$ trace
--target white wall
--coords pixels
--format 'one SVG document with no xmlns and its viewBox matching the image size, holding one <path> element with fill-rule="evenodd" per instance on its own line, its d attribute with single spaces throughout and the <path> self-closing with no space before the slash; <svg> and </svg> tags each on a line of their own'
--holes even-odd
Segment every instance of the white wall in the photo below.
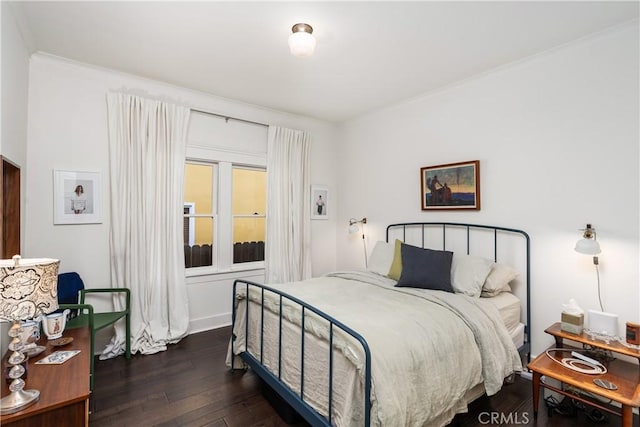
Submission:
<svg viewBox="0 0 640 427">
<path fill-rule="evenodd" d="M 165 99 L 195 108 L 264 123 L 309 131 L 312 136 L 312 180 L 335 189 L 336 179 L 331 170 L 336 146 L 335 126 L 324 122 L 269 110 L 177 87 L 116 72 L 83 65 L 41 54 L 34 54 L 30 60 L 28 146 L 27 158 L 30 173 L 27 178 L 26 231 L 25 249 L 29 255 L 55 257 L 61 259 L 61 272 L 78 271 L 88 287 L 109 286 L 110 277 L 109 260 L 109 177 L 106 93 L 111 90 L 125 90 L 145 96 Z M 75 225 L 53 225 L 53 169 L 102 172 L 104 219 L 103 224 Z M 229 323 L 231 306 L 230 285 L 236 275 L 191 277 L 188 282 L 191 316 L 191 331 L 206 329 Z M 314 222 L 312 229 L 313 271 L 316 275 L 332 269 L 335 265 L 335 220 Z M 252 272 L 250 278 L 260 277 L 261 272 Z"/>
<path fill-rule="evenodd" d="M 2 65 L 1 76 L 2 97 L 1 106 L 1 121 L 0 154 L 21 167 L 21 213 L 23 226 L 21 230 L 21 242 L 24 243 L 25 191 L 24 181 L 26 176 L 27 104 L 29 54 L 26 45 L 17 27 L 14 14 L 10 4 L 2 1 L 1 8 L 1 61 Z M 8 324 L 0 322 L 0 356 L 5 353 L 8 345 L 7 333 Z M 24 251 L 22 255 L 28 255 Z"/>
<path fill-rule="evenodd" d="M 2 88 L 1 114 L 2 118 L 1 125 L 0 153 L 22 168 L 26 167 L 27 104 L 29 53 L 17 26 L 11 5 L 3 1 L 1 6 L 2 24 L 2 37 L 1 42 L 2 70 L 1 74 Z"/>
<path fill-rule="evenodd" d="M 640 319 L 639 249 L 639 220 L 638 27 L 637 23 L 588 38 L 408 102 L 373 113 L 344 125 L 339 181 L 338 268 L 362 266 L 362 252 L 360 240 L 346 233 L 348 217 L 368 217 L 368 244 L 371 249 L 376 240 L 384 240 L 384 227 L 391 222 L 443 220 L 501 225 L 523 229 L 531 235 L 533 342 L 533 354 L 537 353 L 553 342 L 542 331 L 560 318 L 561 304 L 573 296 L 586 309 L 598 309 L 596 275 L 590 258 L 572 251 L 580 236 L 579 230 L 589 221 L 596 228 L 603 251 L 600 257 L 603 303 L 606 311 L 619 314 L 621 322 Z M 478 212 L 422 212 L 420 208 L 419 167 L 480 159 L 482 209 Z"/>
</svg>

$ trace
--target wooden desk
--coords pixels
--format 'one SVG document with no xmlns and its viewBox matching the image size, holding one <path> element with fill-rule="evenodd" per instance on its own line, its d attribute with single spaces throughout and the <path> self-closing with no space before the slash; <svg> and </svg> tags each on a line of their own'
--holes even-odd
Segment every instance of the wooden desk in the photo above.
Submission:
<svg viewBox="0 0 640 427">
<path fill-rule="evenodd" d="M 88 426 L 90 363 L 90 342 L 91 336 L 87 327 L 64 331 L 63 337 L 74 337 L 74 342 L 62 347 L 54 347 L 47 343 L 46 337 L 42 337 L 37 344 L 46 346 L 46 350 L 39 355 L 29 359 L 25 389 L 36 389 L 40 391 L 39 401 L 14 414 L 0 416 L 0 425 L 8 427 L 19 427 L 23 426 L 36 427 L 45 427 L 59 425 L 70 426 Z M 82 350 L 79 354 L 60 365 L 35 365 L 35 362 L 56 350 Z M 2 377 L 1 397 L 9 394 L 8 386 Z"/>
</svg>

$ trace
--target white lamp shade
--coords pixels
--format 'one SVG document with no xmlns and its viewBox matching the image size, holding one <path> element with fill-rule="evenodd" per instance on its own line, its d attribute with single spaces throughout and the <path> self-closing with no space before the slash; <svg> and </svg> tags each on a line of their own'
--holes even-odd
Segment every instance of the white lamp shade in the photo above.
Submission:
<svg viewBox="0 0 640 427">
<path fill-rule="evenodd" d="M 288 42 L 290 49 L 292 55 L 302 57 L 307 57 L 312 55 L 314 51 L 316 45 L 316 41 L 315 37 L 311 34 L 307 32 L 303 31 L 298 31 L 293 33 L 289 37 Z"/>
<path fill-rule="evenodd" d="M 602 252 L 599 244 L 596 240 L 583 238 L 577 242 L 575 248 L 574 248 L 577 252 L 588 255 L 596 255 Z"/>
<path fill-rule="evenodd" d="M 50 313 L 58 309 L 57 294 L 57 279 L 59 264 L 59 260 L 51 259 L 22 259 L 14 257 L 14 260 L 0 260 L 0 319 L 12 321 L 30 319 L 42 314 Z"/>
<path fill-rule="evenodd" d="M 349 227 L 349 233 L 352 234 L 358 232 L 360 227 L 359 226 L 357 223 L 351 223 Z"/>
</svg>

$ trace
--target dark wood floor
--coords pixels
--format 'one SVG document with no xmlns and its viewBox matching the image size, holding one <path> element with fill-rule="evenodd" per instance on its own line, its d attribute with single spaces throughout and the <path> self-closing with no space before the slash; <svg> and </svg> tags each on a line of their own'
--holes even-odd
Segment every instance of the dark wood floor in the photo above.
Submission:
<svg viewBox="0 0 640 427">
<path fill-rule="evenodd" d="M 142 356 L 137 355 L 128 360 L 123 357 L 103 361 L 95 360 L 95 384 L 90 403 L 91 407 L 90 427 L 111 426 L 214 426 L 219 427 L 276 426 L 287 426 L 260 392 L 260 383 L 252 372 L 230 372 L 224 364 L 231 328 L 223 328 L 189 336 L 166 351 L 153 355 Z M 496 396 L 480 398 L 469 407 L 469 414 L 459 414 L 451 425 L 460 427 L 510 425 L 566 427 L 571 426 L 621 425 L 619 417 L 610 417 L 609 422 L 602 424 L 594 423 L 580 412 L 574 417 L 568 417 L 557 414 L 548 419 L 543 401 L 537 423 L 533 419 L 531 389 L 531 382 L 518 377 L 514 384 L 505 387 Z M 638 425 L 637 415 L 634 420 L 634 426 Z"/>
</svg>

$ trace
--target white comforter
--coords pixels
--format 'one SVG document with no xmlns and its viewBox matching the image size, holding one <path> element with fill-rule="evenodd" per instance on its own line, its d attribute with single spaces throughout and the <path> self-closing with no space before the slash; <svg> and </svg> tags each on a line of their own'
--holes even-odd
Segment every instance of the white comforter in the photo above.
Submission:
<svg viewBox="0 0 640 427">
<path fill-rule="evenodd" d="M 410 426 L 443 425 L 450 421 L 454 414 L 466 408 L 465 393 L 483 381 L 487 395 L 495 394 L 501 388 L 504 378 L 522 368 L 519 356 L 496 309 L 471 297 L 439 291 L 394 287 L 394 281 L 373 273 L 352 271 L 337 273 L 304 281 L 271 286 L 306 302 L 339 320 L 362 335 L 370 347 L 372 358 L 372 400 L 371 425 L 387 426 Z M 334 329 L 334 347 L 339 349 L 343 358 L 335 361 L 333 423 L 337 425 L 361 425 L 363 417 L 362 386 L 364 355 L 360 345 L 349 336 Z M 314 364 L 326 362 L 318 352 L 318 342 L 327 342 L 328 329 L 325 323 L 306 311 L 304 328 L 316 337 L 305 341 L 305 400 L 312 403 L 320 413 L 327 414 L 326 386 L 312 386 L 311 382 L 324 371 Z M 266 291 L 265 295 L 266 319 L 264 344 L 258 344 L 258 333 L 250 332 L 249 351 L 255 355 L 263 351 L 265 365 L 277 373 L 278 333 L 274 332 L 278 314 L 278 298 Z M 300 355 L 299 340 L 292 338 L 297 332 L 289 327 L 283 335 L 283 378 L 298 392 Z M 244 304 L 240 304 L 234 332 L 237 337 L 234 353 L 238 354 L 245 350 Z M 299 329 L 301 323 L 300 307 L 284 299 L 283 318 Z M 255 309 L 253 313 L 249 331 L 259 331 L 260 317 Z M 250 300 L 259 304 L 263 296 L 256 287 L 250 290 Z M 244 287 L 240 287 L 238 303 L 245 298 Z M 349 374 L 346 364 L 352 364 L 353 375 Z M 287 363 L 296 368 L 286 369 Z"/>
</svg>

